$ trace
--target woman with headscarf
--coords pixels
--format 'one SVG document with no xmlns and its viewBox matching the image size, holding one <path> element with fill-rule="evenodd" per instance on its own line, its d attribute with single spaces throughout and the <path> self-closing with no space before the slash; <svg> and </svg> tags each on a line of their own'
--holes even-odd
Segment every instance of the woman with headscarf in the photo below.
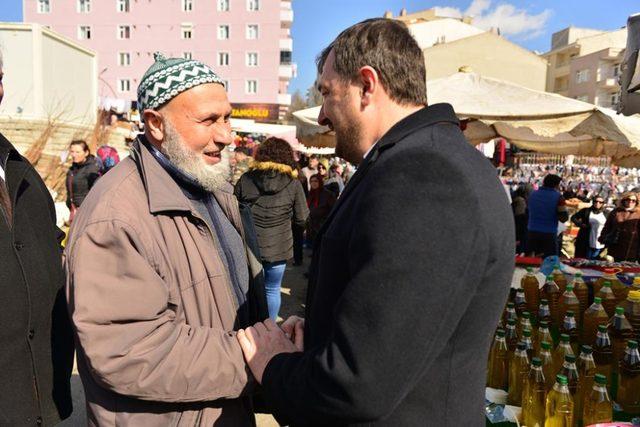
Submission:
<svg viewBox="0 0 640 427">
<path fill-rule="evenodd" d="M 598 241 L 606 221 L 606 217 L 604 213 L 604 198 L 601 196 L 597 196 L 593 199 L 592 206 L 582 209 L 572 216 L 571 222 L 580 228 L 575 242 L 575 252 L 574 256 L 577 258 L 597 259 L 604 248 L 604 245 Z"/>
<path fill-rule="evenodd" d="M 307 232 L 308 241 L 313 242 L 322 225 L 327 218 L 332 208 L 335 203 L 336 199 L 333 193 L 324 188 L 324 180 L 321 174 L 315 174 L 309 178 L 310 188 L 307 200 L 307 204 L 310 211 Z"/>
<path fill-rule="evenodd" d="M 620 198 L 619 206 L 610 213 L 602 230 L 599 241 L 607 246 L 607 253 L 613 257 L 616 261 L 636 261 L 638 257 L 639 241 L 640 209 L 638 209 L 638 197 L 636 193 L 632 192 L 625 192 Z"/>
<path fill-rule="evenodd" d="M 281 303 L 280 290 L 287 260 L 293 257 L 293 246 L 292 223 L 301 227 L 305 225 L 309 212 L 305 200 L 304 191 L 299 180 L 292 149 L 286 141 L 272 136 L 259 145 L 254 161 L 249 167 L 248 171 L 241 176 L 235 187 L 235 194 L 239 201 L 249 206 L 253 217 L 265 275 L 265 286 L 269 315 L 275 322 Z"/>
</svg>

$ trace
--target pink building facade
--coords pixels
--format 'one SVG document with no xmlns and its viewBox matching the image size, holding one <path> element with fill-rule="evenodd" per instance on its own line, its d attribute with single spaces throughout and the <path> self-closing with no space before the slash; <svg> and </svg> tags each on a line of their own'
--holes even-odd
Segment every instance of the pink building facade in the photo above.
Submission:
<svg viewBox="0 0 640 427">
<path fill-rule="evenodd" d="M 23 0 L 23 14 L 25 22 L 39 23 L 74 40 L 98 53 L 99 97 L 121 99 L 132 101 L 137 98 L 136 91 L 142 75 L 153 62 L 153 52 L 160 51 L 167 56 L 198 59 L 212 67 L 226 82 L 230 100 L 234 108 L 234 116 L 269 122 L 280 118 L 292 100 L 287 90 L 290 79 L 295 76 L 296 68 L 292 60 L 293 45 L 290 33 L 293 17 L 290 0 Z"/>
</svg>

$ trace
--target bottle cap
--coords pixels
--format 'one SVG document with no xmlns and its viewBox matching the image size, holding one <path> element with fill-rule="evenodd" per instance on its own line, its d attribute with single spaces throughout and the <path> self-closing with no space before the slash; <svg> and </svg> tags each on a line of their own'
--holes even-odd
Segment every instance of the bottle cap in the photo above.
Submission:
<svg viewBox="0 0 640 427">
<path fill-rule="evenodd" d="M 512 318 L 511 318 L 507 320 L 507 324 L 510 325 L 516 325 L 516 320 Z"/>
<path fill-rule="evenodd" d="M 530 329 L 524 329 L 523 332 L 523 336 L 527 337 L 531 337 L 532 333 Z"/>
<path fill-rule="evenodd" d="M 629 340 L 627 343 L 628 348 L 631 349 L 637 349 L 638 347 L 638 342 L 634 340 Z"/>
<path fill-rule="evenodd" d="M 546 299 L 541 299 L 540 301 L 541 305 L 548 305 L 548 300 Z"/>
<path fill-rule="evenodd" d="M 553 275 L 547 275 L 546 278 L 547 281 L 553 281 Z"/>
<path fill-rule="evenodd" d="M 566 317 L 574 317 L 574 312 L 571 310 L 567 310 L 565 314 Z"/>
<path fill-rule="evenodd" d="M 501 337 L 505 337 L 505 333 L 506 334 L 504 329 L 498 329 L 496 332 L 496 336 Z"/>
<path fill-rule="evenodd" d="M 577 278 L 580 277 L 582 277 L 582 273 L 580 272 L 576 272 L 574 276 Z"/>
<path fill-rule="evenodd" d="M 611 282 L 607 281 L 603 282 L 603 287 L 611 287 Z"/>
<path fill-rule="evenodd" d="M 549 324 L 550 323 L 546 320 L 541 320 L 543 321 L 540 321 L 539 325 L 544 328 L 548 328 Z"/>
<path fill-rule="evenodd" d="M 599 384 L 600 385 L 606 385 L 607 383 L 607 378 L 605 375 L 601 374 L 595 374 L 594 379 L 595 383 Z"/>
<path fill-rule="evenodd" d="M 522 351 L 527 349 L 527 347 L 525 343 L 521 341 L 517 343 L 517 350 L 518 350 Z"/>
<path fill-rule="evenodd" d="M 581 353 L 587 354 L 592 354 L 593 350 L 591 346 L 589 345 L 582 345 L 581 348 Z"/>
<path fill-rule="evenodd" d="M 561 334 L 560 336 L 560 340 L 564 342 L 569 342 L 570 340 L 570 338 L 568 334 Z"/>
<path fill-rule="evenodd" d="M 607 325 L 599 324 L 598 327 L 598 332 L 607 332 Z"/>
<path fill-rule="evenodd" d="M 566 376 L 559 374 L 557 375 L 556 376 L 556 382 L 562 385 L 568 385 L 568 380 Z"/>
<path fill-rule="evenodd" d="M 508 308 L 515 308 L 515 303 L 513 302 L 508 302 L 507 305 Z"/>
<path fill-rule="evenodd" d="M 538 367 L 542 366 L 542 362 L 540 358 L 538 357 L 533 357 L 531 363 L 533 366 L 537 366 Z"/>
<path fill-rule="evenodd" d="M 595 297 L 594 300 L 594 304 L 601 304 L 602 301 L 600 297 Z"/>
<path fill-rule="evenodd" d="M 576 356 L 572 354 L 566 354 L 565 357 L 565 361 L 571 363 L 575 363 L 576 359 Z"/>
<path fill-rule="evenodd" d="M 560 267 L 560 266 L 557 262 L 554 266 L 554 269 L 559 269 Z"/>
<path fill-rule="evenodd" d="M 532 273 L 533 272 L 533 268 L 529 266 L 527 268 L 526 266 L 526 270 L 528 273 Z"/>
<path fill-rule="evenodd" d="M 634 302 L 640 302 L 640 291 L 636 290 L 632 291 L 631 290 L 628 294 L 628 300 Z"/>
<path fill-rule="evenodd" d="M 527 311 L 523 311 L 521 315 L 522 315 L 522 317 L 526 319 L 530 319 L 530 313 Z"/>
<path fill-rule="evenodd" d="M 568 284 L 566 288 L 566 291 L 564 292 L 569 292 L 573 291 L 574 288 L 572 284 Z"/>
<path fill-rule="evenodd" d="M 542 349 L 549 350 L 552 348 L 552 344 L 550 342 L 544 341 L 540 343 L 540 345 Z"/>
<path fill-rule="evenodd" d="M 624 307 L 620 306 L 617 306 L 615 310 L 615 314 L 618 315 L 624 315 Z"/>
</svg>

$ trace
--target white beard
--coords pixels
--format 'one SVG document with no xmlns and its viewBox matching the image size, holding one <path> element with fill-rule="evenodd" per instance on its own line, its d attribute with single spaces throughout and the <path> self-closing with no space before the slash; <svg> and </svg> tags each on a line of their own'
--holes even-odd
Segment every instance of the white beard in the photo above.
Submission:
<svg viewBox="0 0 640 427">
<path fill-rule="evenodd" d="M 163 142 L 160 151 L 179 169 L 192 177 L 206 190 L 210 192 L 220 189 L 228 183 L 227 179 L 230 175 L 230 165 L 227 157 L 221 153 L 221 161 L 214 165 L 207 164 L 201 155 L 190 150 L 184 143 L 183 139 L 171 124 L 165 119 L 164 124 L 165 129 Z"/>
</svg>

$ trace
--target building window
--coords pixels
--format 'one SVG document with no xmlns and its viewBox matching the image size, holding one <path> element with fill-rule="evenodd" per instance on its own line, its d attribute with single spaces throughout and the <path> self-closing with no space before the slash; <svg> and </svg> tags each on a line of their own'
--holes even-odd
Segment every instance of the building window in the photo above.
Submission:
<svg viewBox="0 0 640 427">
<path fill-rule="evenodd" d="M 129 12 L 130 10 L 130 0 L 117 0 L 117 4 L 116 2 L 118 12 Z"/>
<path fill-rule="evenodd" d="M 229 25 L 219 25 L 218 28 L 218 39 L 223 40 L 229 39 L 230 34 L 230 30 Z"/>
<path fill-rule="evenodd" d="M 292 52 L 290 51 L 280 51 L 280 64 L 283 65 L 291 65 L 292 61 Z"/>
<path fill-rule="evenodd" d="M 37 5 L 37 12 L 40 13 L 50 13 L 50 0 L 38 0 Z"/>
<path fill-rule="evenodd" d="M 229 53 L 225 52 L 219 52 L 218 55 L 218 65 L 221 66 L 229 66 Z"/>
<path fill-rule="evenodd" d="M 246 54 L 246 65 L 250 67 L 254 67 L 258 66 L 258 53 L 254 52 L 250 52 Z"/>
<path fill-rule="evenodd" d="M 128 79 L 119 79 L 118 82 L 118 88 L 119 92 L 126 92 L 130 91 L 130 80 Z"/>
<path fill-rule="evenodd" d="M 619 77 L 621 73 L 621 64 L 615 64 L 613 67 L 613 77 Z"/>
<path fill-rule="evenodd" d="M 182 11 L 185 12 L 189 12 L 193 11 L 193 0 L 182 0 Z"/>
<path fill-rule="evenodd" d="M 182 39 L 191 39 L 193 35 L 193 28 L 192 24 L 182 24 L 181 27 L 181 35 Z"/>
<path fill-rule="evenodd" d="M 129 52 L 119 52 L 118 57 L 118 64 L 121 66 L 130 66 L 131 62 L 131 56 Z"/>
<path fill-rule="evenodd" d="M 91 39 L 91 27 L 89 26 L 79 26 L 78 29 L 78 39 L 82 40 L 86 40 Z"/>
<path fill-rule="evenodd" d="M 192 60 L 193 59 L 192 57 L 192 53 L 190 52 L 183 52 L 183 58 L 188 60 Z"/>
<path fill-rule="evenodd" d="M 610 93 L 610 101 L 611 107 L 616 107 L 620 100 L 620 92 Z"/>
<path fill-rule="evenodd" d="M 581 95 L 576 97 L 576 100 L 584 102 L 589 102 L 589 98 L 588 95 Z"/>
<path fill-rule="evenodd" d="M 259 11 L 260 4 L 259 0 L 248 0 L 247 3 L 247 10 L 252 11 Z"/>
<path fill-rule="evenodd" d="M 589 69 L 582 69 L 584 70 L 579 70 L 576 74 L 576 83 L 581 83 L 588 82 L 589 80 Z"/>
<path fill-rule="evenodd" d="M 223 84 L 226 91 L 229 92 L 229 81 L 227 80 L 223 80 Z"/>
<path fill-rule="evenodd" d="M 130 26 L 128 25 L 119 25 L 118 28 L 118 33 L 117 35 L 118 39 L 130 39 L 131 31 Z"/>
<path fill-rule="evenodd" d="M 218 0 L 217 3 L 217 10 L 219 11 L 226 12 L 230 10 L 230 4 L 229 0 Z"/>
<path fill-rule="evenodd" d="M 91 0 L 78 0 L 77 7 L 77 11 L 80 13 L 90 13 L 91 7 Z"/>
<path fill-rule="evenodd" d="M 246 38 L 249 39 L 257 39 L 259 35 L 259 32 L 258 25 L 254 24 L 251 24 L 246 26 Z"/>
<path fill-rule="evenodd" d="M 258 84 L 257 80 L 247 80 L 246 83 L 246 87 L 245 89 L 247 94 L 256 94 L 257 92 L 257 88 Z"/>
</svg>

